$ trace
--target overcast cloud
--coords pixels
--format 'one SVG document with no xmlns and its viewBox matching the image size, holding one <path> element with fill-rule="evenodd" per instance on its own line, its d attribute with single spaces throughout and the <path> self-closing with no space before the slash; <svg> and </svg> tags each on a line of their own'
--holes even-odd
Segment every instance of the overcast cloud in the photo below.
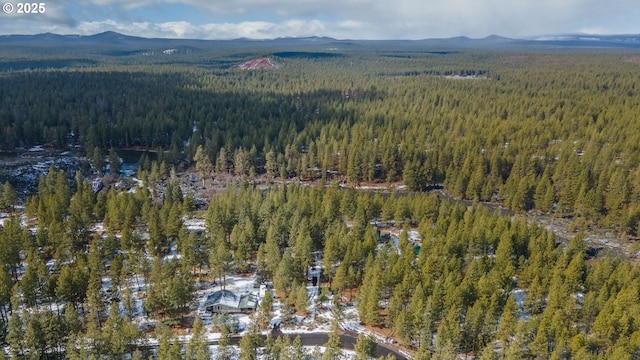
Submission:
<svg viewBox="0 0 640 360">
<path fill-rule="evenodd" d="M 88 35 L 110 30 L 130 35 L 149 37 L 228 39 L 243 37 L 263 39 L 291 36 L 328 36 L 341 39 L 417 39 L 460 36 L 479 38 L 494 34 L 509 37 L 533 37 L 543 35 L 577 33 L 622 34 L 640 33 L 640 7 L 636 0 L 370 0 L 324 0 L 321 4 L 316 0 L 130 0 L 45 1 L 46 10 L 44 14 L 18 14 L 14 11 L 17 3 L 12 0 L 0 0 L 0 4 L 10 2 L 14 5 L 13 13 L 0 13 L 0 34 L 33 34 L 46 32 Z"/>
</svg>

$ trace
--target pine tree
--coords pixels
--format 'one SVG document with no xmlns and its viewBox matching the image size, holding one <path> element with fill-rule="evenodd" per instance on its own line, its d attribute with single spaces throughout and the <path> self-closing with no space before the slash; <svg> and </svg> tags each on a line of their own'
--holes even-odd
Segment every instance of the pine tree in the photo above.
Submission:
<svg viewBox="0 0 640 360">
<path fill-rule="evenodd" d="M 166 238 L 158 209 L 154 205 L 148 215 L 148 223 L 149 235 L 148 248 L 150 253 L 155 256 L 158 256 L 162 254 L 165 248 L 166 244 Z"/>
<path fill-rule="evenodd" d="M 89 276 L 83 267 L 76 265 L 64 265 L 61 270 L 57 279 L 55 293 L 57 298 L 65 302 L 70 302 L 74 304 L 74 307 L 84 300 L 87 294 Z"/>
<path fill-rule="evenodd" d="M 45 311 L 38 315 L 45 342 L 44 351 L 47 352 L 58 352 L 62 351 L 62 345 L 66 336 L 63 318 L 51 311 Z"/>
<path fill-rule="evenodd" d="M 389 319 L 393 321 L 392 325 L 395 335 L 396 336 L 401 339 L 403 343 L 407 344 L 411 344 L 412 337 L 415 335 L 413 327 L 413 314 L 406 307 L 401 309 L 393 319 Z M 397 301 L 392 299 L 394 303 Z"/>
<path fill-rule="evenodd" d="M 252 221 L 247 217 L 245 217 L 242 222 L 235 225 L 231 233 L 231 243 L 234 248 L 234 256 L 241 270 L 245 270 L 248 266 L 248 261 L 251 257 L 253 253 L 253 248 L 255 244 L 255 230 Z"/>
<path fill-rule="evenodd" d="M 200 177 L 202 181 L 202 186 L 205 187 L 205 179 L 213 170 L 213 166 L 208 156 L 203 149 L 202 145 L 199 145 L 194 156 L 195 165 Z"/>
<path fill-rule="evenodd" d="M 65 311 L 63 315 L 64 327 L 67 333 L 71 335 L 75 335 L 79 333 L 82 329 L 82 319 L 80 315 L 74 308 L 70 302 L 65 307 Z"/>
<path fill-rule="evenodd" d="M 304 283 L 298 286 L 293 292 L 292 290 L 292 295 L 295 295 L 295 302 L 294 300 L 295 307 L 298 313 L 306 313 L 309 305 L 309 299 L 306 286 Z"/>
<path fill-rule="evenodd" d="M 288 345 L 288 359 L 291 360 L 304 360 L 306 357 L 306 350 L 304 349 L 301 337 L 298 335 L 293 341 L 289 347 Z"/>
<path fill-rule="evenodd" d="M 0 269 L 0 319 L 5 325 L 8 320 L 8 314 L 9 307 L 11 303 L 12 289 L 14 284 L 8 272 L 3 269 Z"/>
<path fill-rule="evenodd" d="M 0 193 L 0 208 L 3 210 L 9 210 L 13 211 L 16 204 L 17 206 L 17 195 L 14 189 L 10 183 L 7 180 L 4 184 Z"/>
<path fill-rule="evenodd" d="M 173 360 L 182 358 L 181 353 L 181 346 L 179 342 L 171 331 L 167 326 L 162 326 L 155 331 L 159 331 L 160 341 L 158 346 L 157 359 L 160 360 Z"/>
<path fill-rule="evenodd" d="M 86 318 L 86 336 L 96 342 L 99 337 L 101 325 L 101 315 L 105 309 L 105 302 L 103 301 L 102 286 L 102 265 L 101 256 L 99 251 L 97 242 L 94 242 L 90 249 L 88 260 L 88 267 L 90 270 L 88 283 L 86 300 L 84 305 L 87 313 Z"/>
<path fill-rule="evenodd" d="M 380 288 L 380 279 L 381 269 L 379 261 L 374 266 L 374 261 L 372 256 L 370 256 L 365 267 L 365 275 L 363 283 L 358 294 L 358 309 L 361 321 L 365 324 L 375 326 L 379 325 L 379 305 L 381 289 Z"/>
<path fill-rule="evenodd" d="M 435 352 L 440 355 L 444 354 L 455 353 L 460 349 L 462 339 L 462 335 L 460 326 L 461 322 L 460 315 L 460 309 L 453 307 L 448 310 L 445 317 L 438 327 L 436 342 Z"/>
<path fill-rule="evenodd" d="M 240 360 L 257 360 L 257 350 L 260 345 L 261 339 L 259 331 L 255 323 L 251 321 L 249 328 L 247 332 L 240 340 L 239 346 L 240 350 Z"/>
<path fill-rule="evenodd" d="M 275 349 L 277 348 L 276 343 L 276 341 L 273 336 L 271 331 L 268 331 L 265 339 L 264 348 L 262 354 L 269 360 L 274 359 L 278 359 L 279 355 L 280 349 Z"/>
<path fill-rule="evenodd" d="M 406 163 L 405 164 L 402 176 L 403 180 L 405 184 L 410 190 L 415 191 L 420 191 L 425 189 L 427 181 L 424 169 L 422 165 L 419 160 L 415 159 Z"/>
<path fill-rule="evenodd" d="M 212 251 L 209 258 L 209 265 L 214 275 L 219 277 L 220 284 L 224 290 L 226 280 L 226 276 L 227 272 L 231 270 L 233 262 L 233 258 L 230 251 L 227 243 L 225 239 L 221 237 L 217 237 L 213 239 L 214 242 Z"/>
<path fill-rule="evenodd" d="M 45 352 L 45 348 L 46 342 L 43 329 L 38 317 L 33 314 L 26 317 L 26 322 L 24 334 L 24 345 L 25 349 L 28 353 L 28 357 L 31 359 L 39 359 L 44 356 Z"/>
<path fill-rule="evenodd" d="M 288 354 L 291 341 L 288 335 L 284 335 L 277 338 L 273 341 L 273 345 L 269 347 L 267 341 L 267 349 L 266 353 L 269 357 L 270 360 L 288 359 Z M 266 339 L 269 340 L 269 337 Z"/>
<path fill-rule="evenodd" d="M 165 290 L 166 310 L 167 314 L 175 318 L 179 315 L 184 313 L 193 299 L 193 294 L 195 289 L 193 277 L 189 270 L 178 266 L 178 263 L 173 263 L 168 268 L 168 273 L 165 271 L 165 282 L 166 286 Z M 167 283 L 167 277 L 169 278 Z"/>
<path fill-rule="evenodd" d="M 4 226 L 0 230 L 0 247 L 3 251 L 0 251 L 0 262 L 10 274 L 14 281 L 18 282 L 18 270 L 22 262 L 21 257 L 21 253 L 28 249 L 33 250 L 27 241 L 28 237 L 25 236 L 21 226 L 21 221 L 19 217 L 15 216 L 12 216 L 4 222 Z"/>
<path fill-rule="evenodd" d="M 346 174 L 348 182 L 355 185 L 359 185 L 362 180 L 361 168 L 362 162 L 362 156 L 359 152 L 353 151 L 355 152 L 349 153 L 348 160 L 348 165 Z"/>
<path fill-rule="evenodd" d="M 267 270 L 272 277 L 275 274 L 278 268 L 282 255 L 281 248 L 285 245 L 280 243 L 283 236 L 283 230 L 281 230 L 273 223 L 277 220 L 274 220 L 269 226 L 267 230 L 266 237 L 266 241 L 264 244 L 266 256 L 266 264 Z"/>
<path fill-rule="evenodd" d="M 226 149 L 222 146 L 219 151 L 215 166 L 215 171 L 219 173 L 228 172 L 228 164 L 227 166 L 228 159 Z"/>
<path fill-rule="evenodd" d="M 309 228 L 309 224 L 307 220 L 303 220 L 299 225 L 297 231 L 297 235 L 295 239 L 295 243 L 293 253 L 296 263 L 297 270 L 301 273 L 306 273 L 308 268 L 312 263 L 313 240 L 312 240 Z"/>
<path fill-rule="evenodd" d="M 258 309 L 257 317 L 256 321 L 260 329 L 263 330 L 267 329 L 273 316 L 272 314 L 273 302 L 273 295 L 271 291 L 267 290 L 260 304 L 259 311 Z"/>
<path fill-rule="evenodd" d="M 276 291 L 281 292 L 288 296 L 292 289 L 293 284 L 296 277 L 296 271 L 294 267 L 294 262 L 288 248 L 280 261 L 277 271 L 274 276 L 274 284 Z"/>
<path fill-rule="evenodd" d="M 515 334 L 517 322 L 517 316 L 518 308 L 514 296 L 511 294 L 506 303 L 502 313 L 498 327 L 498 338 L 501 342 L 504 349 L 507 349 L 513 338 Z"/>
<path fill-rule="evenodd" d="M 111 148 L 110 148 L 108 157 L 109 167 L 110 176 L 115 179 L 119 178 L 120 172 L 121 160 L 120 158 L 113 147 Z"/>
<path fill-rule="evenodd" d="M 358 336 L 355 346 L 356 356 L 356 360 L 367 360 L 375 357 L 376 353 L 376 343 L 374 339 L 370 336 L 366 336 L 361 333 Z"/>
<path fill-rule="evenodd" d="M 428 346 L 426 342 L 422 342 L 419 347 L 414 356 L 414 360 L 430 360 L 431 358 L 431 351 Z"/>
<path fill-rule="evenodd" d="M 166 281 L 167 281 L 166 277 L 171 275 L 165 270 L 168 265 L 164 265 L 162 261 L 159 257 L 156 257 L 153 262 L 149 281 L 149 285 L 147 289 L 147 295 L 144 307 L 147 313 L 154 315 L 154 316 L 160 313 L 164 313 L 169 306 L 169 301 L 167 297 L 167 291 L 168 289 Z"/>
<path fill-rule="evenodd" d="M 274 178 L 278 173 L 278 166 L 276 160 L 276 156 L 273 150 L 269 150 L 265 155 L 265 169 L 267 177 L 270 179 Z"/>
<path fill-rule="evenodd" d="M 104 156 L 102 152 L 98 146 L 94 147 L 93 152 L 91 158 L 92 165 L 95 170 L 99 172 L 102 172 L 105 165 Z"/>
<path fill-rule="evenodd" d="M 494 349 L 492 344 L 488 344 L 483 348 L 481 354 L 480 352 L 479 360 L 496 360 L 496 353 Z"/>
<path fill-rule="evenodd" d="M 486 308 L 486 300 L 479 300 L 474 303 L 473 306 L 467 307 L 462 331 L 462 340 L 463 350 L 476 352 L 480 348 L 483 346 L 483 330 Z"/>
<path fill-rule="evenodd" d="M 197 317 L 192 328 L 192 334 L 191 338 L 186 346 L 185 353 L 185 360 L 206 360 L 210 359 L 211 355 L 209 350 L 209 346 L 206 339 L 206 330 L 200 318 L 201 317 Z"/>
<path fill-rule="evenodd" d="M 72 196 L 69 208 L 68 228 L 69 230 L 71 243 L 67 251 L 71 252 L 70 257 L 72 260 L 76 258 L 75 254 L 83 250 L 89 236 L 89 226 L 94 219 L 93 210 L 95 199 L 89 183 L 83 179 L 79 171 L 76 175 L 76 193 Z"/>
<path fill-rule="evenodd" d="M 137 330 L 127 315 L 123 318 L 119 312 L 119 304 L 113 301 L 109 309 L 109 315 L 103 325 L 101 338 L 103 339 L 104 347 L 103 352 L 111 354 L 113 356 L 120 356 L 124 354 L 129 353 L 138 336 Z"/>
<path fill-rule="evenodd" d="M 509 290 L 512 288 L 513 284 L 512 278 L 515 272 L 515 252 L 512 234 L 508 233 L 504 233 L 500 238 L 496 251 L 496 264 L 493 270 L 496 272 L 501 285 L 505 290 Z"/>
<path fill-rule="evenodd" d="M 322 357 L 322 360 L 336 360 L 342 358 L 342 346 L 340 338 L 338 332 L 338 325 L 336 321 L 333 321 L 331 330 L 328 335 L 328 340 L 325 345 L 325 351 Z"/>
<path fill-rule="evenodd" d="M 217 360 L 226 360 L 230 358 L 233 352 L 233 348 L 231 346 L 230 330 L 226 323 L 222 323 L 220 328 L 221 336 L 218 345 L 215 358 Z"/>
<path fill-rule="evenodd" d="M 334 293 L 334 297 L 340 298 L 342 296 L 342 292 L 350 285 L 349 272 L 348 267 L 345 262 L 341 262 L 337 269 L 335 276 L 331 284 L 331 289 Z"/>
<path fill-rule="evenodd" d="M 9 345 L 10 350 L 13 358 L 18 358 L 23 353 L 24 345 L 24 331 L 23 316 L 21 316 L 16 308 L 13 308 L 17 310 L 12 311 L 7 328 L 7 332 L 6 339 Z"/>
<path fill-rule="evenodd" d="M 50 275 L 48 270 L 39 255 L 33 250 L 27 259 L 28 265 L 21 282 L 22 289 L 24 297 L 25 305 L 31 307 L 36 307 L 51 297 L 51 288 L 49 283 Z"/>
</svg>

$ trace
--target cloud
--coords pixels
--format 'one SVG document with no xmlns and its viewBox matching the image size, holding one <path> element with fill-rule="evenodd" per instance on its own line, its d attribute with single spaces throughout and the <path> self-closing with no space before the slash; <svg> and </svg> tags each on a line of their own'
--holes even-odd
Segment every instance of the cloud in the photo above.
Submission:
<svg viewBox="0 0 640 360">
<path fill-rule="evenodd" d="M 43 13 L 38 13 L 22 14 L 18 13 L 16 5 L 13 6 L 13 11 L 9 14 L 3 12 L 0 16 L 0 31 L 7 29 L 31 29 L 35 28 L 44 30 L 58 26 L 63 26 L 68 28 L 72 28 L 77 25 L 76 21 L 62 5 L 53 3 L 44 3 L 45 5 Z M 42 32 L 46 31 L 38 31 Z"/>
<path fill-rule="evenodd" d="M 83 2 L 61 0 L 55 4 L 49 2 L 46 16 L 38 19 L 7 17 L 0 19 L 0 33 L 35 33 L 44 31 L 86 34 L 109 30 L 140 36 L 219 39 L 246 37 L 261 39 L 288 36 L 320 35 L 346 39 L 416 39 L 459 36 L 482 37 L 494 34 L 512 37 L 520 37 L 550 34 L 583 32 L 640 33 L 640 23 L 635 20 L 640 16 L 640 9 L 635 0 L 520 0 L 516 1 L 492 0 L 325 0 L 321 3 L 314 0 L 88 0 Z"/>
<path fill-rule="evenodd" d="M 238 38 L 269 39 L 290 36 L 310 36 L 322 34 L 328 32 L 345 35 L 360 27 L 358 23 L 351 21 L 336 23 L 328 23 L 317 21 L 292 20 L 279 23 L 264 22 L 258 21 L 234 23 L 210 23 L 199 25 L 195 25 L 185 21 L 167 22 L 162 23 L 140 22 L 123 23 L 112 20 L 101 21 L 81 22 L 74 27 L 75 34 L 88 35 L 108 31 L 113 31 L 125 34 L 146 37 L 217 39 L 233 39 Z M 49 28 L 50 32 L 63 33 L 69 33 L 68 29 L 63 26 Z"/>
</svg>

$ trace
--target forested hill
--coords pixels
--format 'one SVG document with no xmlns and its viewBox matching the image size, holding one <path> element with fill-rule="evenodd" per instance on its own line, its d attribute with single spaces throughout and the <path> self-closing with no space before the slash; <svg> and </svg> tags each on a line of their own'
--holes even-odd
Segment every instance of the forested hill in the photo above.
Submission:
<svg viewBox="0 0 640 360">
<path fill-rule="evenodd" d="M 554 48 L 640 48 L 640 35 L 582 35 L 578 34 L 562 35 L 551 35 L 525 39 L 514 39 L 493 35 L 483 38 L 473 39 L 466 37 L 439 38 L 416 40 L 342 40 L 326 37 L 295 37 L 266 40 L 255 40 L 244 38 L 229 40 L 169 39 L 157 38 L 146 38 L 126 35 L 110 31 L 92 35 L 63 35 L 48 33 L 33 35 L 0 35 L 0 47 L 18 47 L 36 52 L 43 49 L 48 49 L 47 53 L 68 51 L 117 55 L 127 55 L 169 48 L 188 48 L 194 51 L 229 49 L 244 49 L 267 48 L 275 49 L 306 48 L 325 48 L 332 45 L 344 48 L 392 49 L 419 50 L 426 48 L 457 49 L 503 49 L 536 50 Z"/>
<path fill-rule="evenodd" d="M 199 146 L 216 171 L 251 177 L 262 176 L 310 180 L 345 181 L 350 184 L 402 182 L 418 191 L 436 183 L 462 198 L 499 202 L 517 211 L 534 210 L 585 219 L 584 226 L 593 222 L 636 237 L 640 215 L 639 122 L 635 119 L 640 109 L 638 90 L 640 52 L 630 47 L 635 37 L 611 37 L 601 43 L 625 43 L 624 47 L 591 49 L 592 38 L 586 47 L 561 47 L 540 41 L 517 41 L 495 37 L 479 40 L 463 39 L 387 42 L 346 41 L 324 38 L 216 41 L 143 39 L 107 32 L 89 37 L 72 37 L 47 34 L 27 37 L 7 36 L 0 39 L 0 149 L 9 150 L 43 144 L 56 148 L 77 146 L 89 157 L 112 149 L 138 147 L 161 150 L 169 165 L 194 165 L 194 156 Z M 246 61 L 267 56 L 273 68 L 245 71 L 237 67 Z"/>
</svg>

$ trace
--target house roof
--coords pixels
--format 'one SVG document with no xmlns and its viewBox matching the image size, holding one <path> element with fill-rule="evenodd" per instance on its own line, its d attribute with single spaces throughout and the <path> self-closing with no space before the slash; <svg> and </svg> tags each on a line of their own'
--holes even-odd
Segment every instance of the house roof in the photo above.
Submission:
<svg viewBox="0 0 640 360">
<path fill-rule="evenodd" d="M 220 290 L 213 293 L 208 296 L 206 302 L 206 306 L 217 305 L 223 305 L 228 307 L 239 308 L 240 297 L 230 291 L 226 290 Z"/>
<path fill-rule="evenodd" d="M 243 295 L 238 295 L 228 290 L 220 290 L 213 293 L 208 296 L 205 302 L 205 306 L 219 305 L 231 308 L 241 309 L 246 308 L 255 308 L 257 304 L 257 297 L 251 294 Z"/>
<path fill-rule="evenodd" d="M 248 294 L 240 297 L 239 307 L 243 309 L 249 308 L 253 308 L 255 309 L 257 305 L 257 297 L 253 294 Z"/>
</svg>

